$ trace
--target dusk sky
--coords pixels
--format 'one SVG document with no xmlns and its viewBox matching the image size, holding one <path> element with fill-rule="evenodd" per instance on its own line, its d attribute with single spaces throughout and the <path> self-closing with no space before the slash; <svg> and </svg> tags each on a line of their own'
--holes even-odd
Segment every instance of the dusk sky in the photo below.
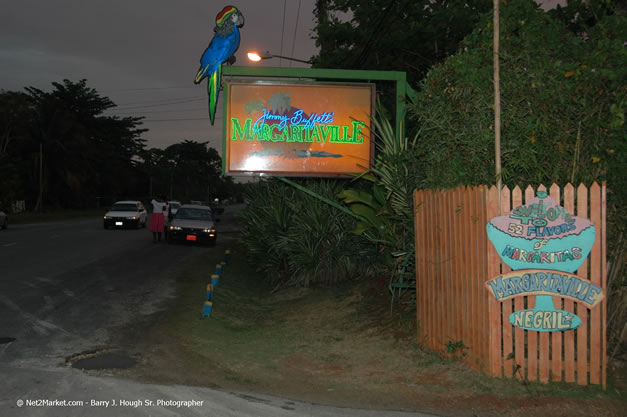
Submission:
<svg viewBox="0 0 627 417">
<path fill-rule="evenodd" d="M 28 85 L 48 91 L 52 90 L 51 82 L 88 80 L 87 85 L 112 100 L 119 106 L 106 114 L 145 117 L 144 127 L 151 130 L 143 135 L 148 147 L 164 148 L 185 139 L 207 142 L 221 152 L 222 98 L 221 93 L 214 128 L 208 120 L 206 80 L 200 85 L 193 84 L 201 56 L 212 38 L 216 14 L 229 4 L 236 7 L 244 14 L 245 24 L 241 30 L 241 43 L 236 55 L 236 65 L 302 67 L 307 65 L 276 58 L 253 64 L 246 58 L 246 52 L 254 50 L 307 60 L 317 52 L 312 38 L 314 0 L 255 0 L 213 1 L 185 0 L 181 1 L 147 0 L 22 0 L 18 1 L 3 1 L 0 25 L 0 90 L 21 91 Z"/>
</svg>

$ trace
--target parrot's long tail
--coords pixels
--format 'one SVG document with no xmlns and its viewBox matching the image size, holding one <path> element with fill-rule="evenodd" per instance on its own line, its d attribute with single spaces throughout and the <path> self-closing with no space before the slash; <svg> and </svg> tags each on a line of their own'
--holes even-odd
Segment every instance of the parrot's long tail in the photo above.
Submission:
<svg viewBox="0 0 627 417">
<path fill-rule="evenodd" d="M 211 75 L 208 80 L 208 84 L 207 86 L 208 90 L 209 102 L 209 114 L 211 123 L 213 126 L 214 122 L 216 109 L 220 86 L 221 74 L 221 65 L 219 65 L 215 71 Z"/>
<path fill-rule="evenodd" d="M 198 71 L 195 78 L 194 82 L 195 84 L 199 84 L 206 75 L 207 69 L 208 71 L 209 66 L 207 65 L 208 66 L 201 67 Z"/>
</svg>

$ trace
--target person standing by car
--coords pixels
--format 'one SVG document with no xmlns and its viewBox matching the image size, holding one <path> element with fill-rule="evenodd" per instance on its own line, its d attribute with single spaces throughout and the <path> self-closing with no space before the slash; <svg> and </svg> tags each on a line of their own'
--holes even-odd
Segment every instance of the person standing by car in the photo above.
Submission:
<svg viewBox="0 0 627 417">
<path fill-rule="evenodd" d="M 159 197 L 151 201 L 153 208 L 150 223 L 149 230 L 153 236 L 153 242 L 161 241 L 165 226 L 166 200 L 164 197 Z"/>
<path fill-rule="evenodd" d="M 162 212 L 164 216 L 164 237 L 167 242 L 168 239 L 168 230 L 171 218 L 171 210 L 169 202 L 166 200 L 163 205 Z"/>
</svg>

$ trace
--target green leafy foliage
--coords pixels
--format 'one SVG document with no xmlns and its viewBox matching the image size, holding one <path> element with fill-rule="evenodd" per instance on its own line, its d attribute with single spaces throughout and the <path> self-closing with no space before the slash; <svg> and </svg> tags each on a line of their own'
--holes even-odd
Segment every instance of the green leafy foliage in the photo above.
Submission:
<svg viewBox="0 0 627 417">
<path fill-rule="evenodd" d="M 452 0 L 445 1 L 415 0 L 328 0 L 317 2 L 317 24 L 315 31 L 316 44 L 320 47 L 320 54 L 314 58 L 314 66 L 324 68 L 340 68 L 406 71 L 411 81 L 419 81 L 430 67 L 455 51 L 463 37 L 472 31 L 481 13 L 491 9 L 491 0 Z"/>
</svg>

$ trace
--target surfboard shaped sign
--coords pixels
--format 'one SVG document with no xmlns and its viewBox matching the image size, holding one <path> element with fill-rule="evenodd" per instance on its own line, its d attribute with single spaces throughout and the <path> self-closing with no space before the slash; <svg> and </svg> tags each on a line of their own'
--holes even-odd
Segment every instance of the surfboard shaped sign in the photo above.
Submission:
<svg viewBox="0 0 627 417">
<path fill-rule="evenodd" d="M 550 270 L 520 270 L 504 274 L 485 282 L 486 289 L 498 300 L 503 301 L 518 296 L 535 296 L 536 300 L 534 308 L 516 311 L 509 316 L 509 322 L 516 327 L 526 330 L 545 332 L 563 331 L 576 329 L 582 322 L 580 318 L 572 313 L 567 311 L 555 309 L 552 297 L 556 296 L 565 298 L 585 305 L 589 308 L 593 308 L 604 299 L 603 290 L 592 282 L 572 274 Z"/>
<path fill-rule="evenodd" d="M 588 256 L 595 241 L 595 227 L 588 219 L 574 216 L 561 207 L 545 191 L 538 191 L 537 196 L 523 205 L 516 207 L 510 214 L 492 218 L 487 225 L 487 235 L 503 262 L 514 271 L 504 274 L 485 282 L 486 289 L 499 301 L 519 296 L 530 296 L 529 301 L 535 296 L 535 306 L 530 309 L 515 311 L 509 317 L 509 322 L 514 326 L 522 329 L 543 332 L 551 332 L 573 330 L 581 325 L 582 320 L 572 312 L 555 309 L 553 302 L 553 296 L 569 299 L 593 309 L 604 297 L 603 290 L 591 282 L 573 274 L 583 263 Z"/>
<path fill-rule="evenodd" d="M 527 204 L 516 207 L 510 214 L 493 218 L 487 225 L 487 235 L 505 264 L 514 270 L 530 268 L 539 268 L 571 272 L 576 271 L 582 264 L 588 256 L 595 240 L 595 228 L 588 219 L 574 216 L 568 212 L 544 192 L 540 191 L 535 198 L 531 199 Z"/>
</svg>

